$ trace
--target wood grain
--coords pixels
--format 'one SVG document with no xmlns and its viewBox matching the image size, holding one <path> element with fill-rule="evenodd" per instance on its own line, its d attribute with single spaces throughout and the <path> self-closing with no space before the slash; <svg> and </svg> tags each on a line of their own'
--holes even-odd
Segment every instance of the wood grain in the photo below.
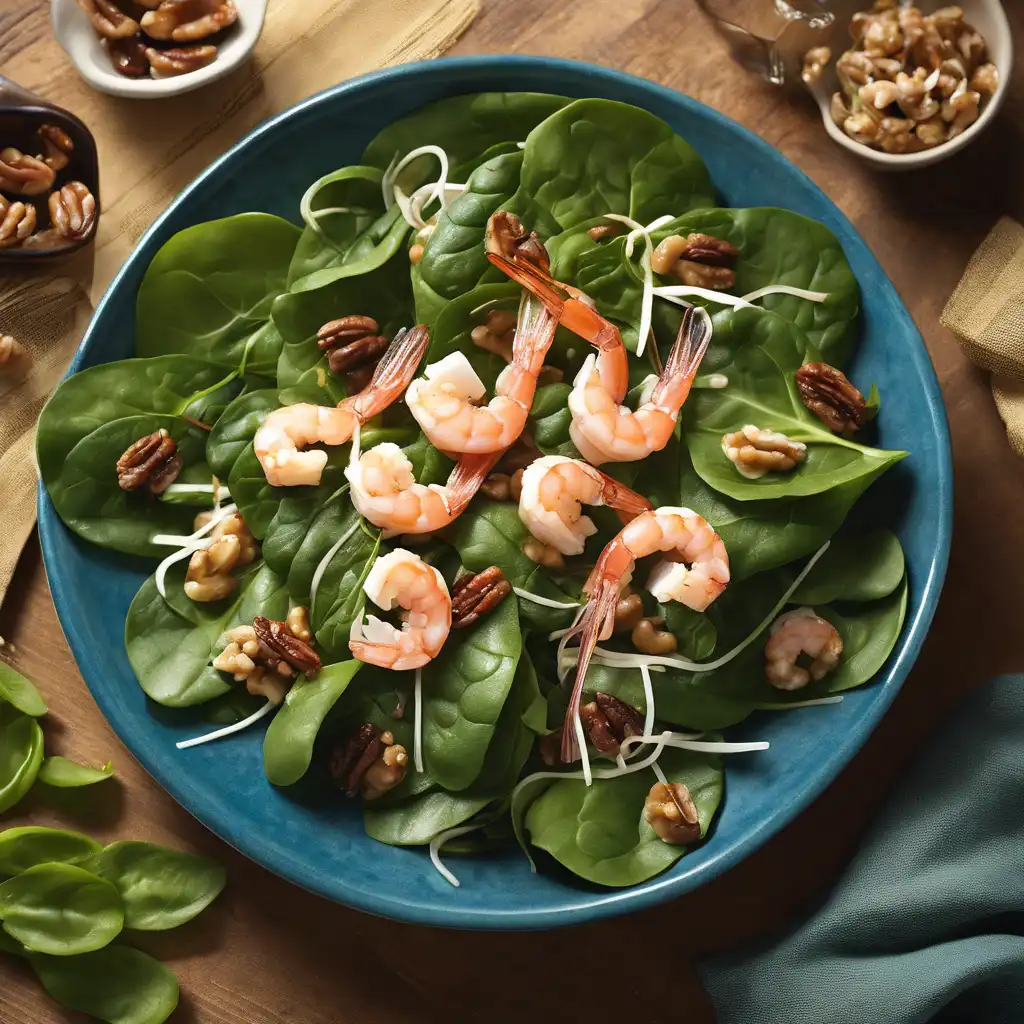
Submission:
<svg viewBox="0 0 1024 1024">
<path fill-rule="evenodd" d="M 14 822 L 72 822 L 104 837 L 144 837 L 210 853 L 225 862 L 232 882 L 222 901 L 196 924 L 151 943 L 183 979 L 183 1002 L 176 1023 L 342 1022 L 604 1020 L 615 1006 L 636 1021 L 706 1024 L 714 1019 L 691 966 L 697 956 L 770 931 L 816 898 L 837 875 L 883 795 L 919 743 L 964 694 L 996 672 L 1021 668 L 1018 583 L 1024 576 L 1024 474 L 1008 447 L 983 374 L 973 370 L 937 319 L 969 256 L 1000 214 L 1024 217 L 1024 80 L 1018 70 L 1002 113 L 985 136 L 949 162 L 912 175 L 884 175 L 851 158 L 827 139 L 810 100 L 778 92 L 736 68 L 692 0 L 591 0 L 585 5 L 536 0 L 488 1 L 456 53 L 518 52 L 565 56 L 612 66 L 662 82 L 715 107 L 751 128 L 805 170 L 851 218 L 894 282 L 926 339 L 942 384 L 952 428 L 956 477 L 955 544 L 938 619 L 915 669 L 883 723 L 836 783 L 795 823 L 743 864 L 687 898 L 625 920 L 551 933 L 498 935 L 440 932 L 378 920 L 326 903 L 269 875 L 204 831 L 134 764 L 95 708 L 59 632 L 35 542 L 29 545 L 0 618 L 0 634 L 16 642 L 16 664 L 42 686 L 53 710 L 48 734 L 60 752 L 92 760 L 114 757 L 121 780 L 91 813 L 72 818 L 60 808 L 33 803 Z M 0 960 L 0 1020 L 7 1024 L 45 1024 L 78 1019 L 52 1006 L 18 964 Z M 0 63 L 45 30 L 43 0 L 20 0 L 0 14 Z M 1006 4 L 1016 38 L 1024 38 L 1024 8 Z"/>
</svg>

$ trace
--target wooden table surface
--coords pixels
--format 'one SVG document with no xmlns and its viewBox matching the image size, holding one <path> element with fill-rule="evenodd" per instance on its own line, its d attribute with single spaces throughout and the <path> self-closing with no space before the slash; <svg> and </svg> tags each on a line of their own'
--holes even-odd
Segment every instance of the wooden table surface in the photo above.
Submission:
<svg viewBox="0 0 1024 1024">
<path fill-rule="evenodd" d="M 1024 70 L 1021 59 L 1002 112 L 987 134 L 954 159 L 922 172 L 892 176 L 874 172 L 827 140 L 810 100 L 785 95 L 735 67 L 692 0 L 589 0 L 585 5 L 536 0 L 485 0 L 483 12 L 458 45 L 455 53 L 517 52 L 571 57 L 616 67 L 684 91 L 755 130 L 808 173 L 849 216 L 890 275 L 926 339 L 942 384 L 952 429 L 956 478 L 955 539 L 947 582 L 934 628 L 916 667 L 886 718 L 838 781 L 797 821 L 743 864 L 687 897 L 628 919 L 539 934 L 476 934 L 438 931 L 371 918 L 324 901 L 272 876 L 210 835 L 137 766 L 96 709 L 57 626 L 36 541 L 30 542 L 0 616 L 0 634 L 16 644 L 16 664 L 40 685 L 50 703 L 47 738 L 60 752 L 92 761 L 113 757 L 121 779 L 78 814 L 31 800 L 11 822 L 78 826 L 103 838 L 145 838 L 211 854 L 226 865 L 231 884 L 214 909 L 189 926 L 144 944 L 178 971 L 183 999 L 173 1021 L 234 1024 L 439 1021 L 593 1020 L 606 1018 L 612 1005 L 642 1022 L 714 1020 L 691 964 L 696 957 L 766 932 L 812 901 L 836 877 L 877 805 L 921 740 L 964 694 L 996 672 L 1021 668 L 1018 585 L 1024 574 L 1024 473 L 1009 449 L 984 376 L 968 364 L 938 318 L 970 255 L 1000 214 L 1024 217 Z M 82 1019 L 53 1007 L 21 964 L 2 957 L 0 964 L 0 1020 L 5 1024 L 43 1024 Z M 45 0 L 6 0 L 0 14 L 0 64 L 49 30 Z M 1024 6 L 1007 5 L 1016 38 L 1024 38 Z M 612 983 L 605 973 L 609 953 L 616 959 Z"/>
</svg>

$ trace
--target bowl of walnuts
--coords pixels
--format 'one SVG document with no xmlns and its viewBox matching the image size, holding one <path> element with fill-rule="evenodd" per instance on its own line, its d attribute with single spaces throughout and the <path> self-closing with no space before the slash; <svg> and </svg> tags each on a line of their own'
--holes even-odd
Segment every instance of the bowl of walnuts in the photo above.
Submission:
<svg viewBox="0 0 1024 1024">
<path fill-rule="evenodd" d="M 51 17 L 55 36 L 85 80 L 94 88 L 104 93 L 131 98 L 160 98 L 192 91 L 227 75 L 250 57 L 263 28 L 268 0 L 52 0 Z"/>
</svg>

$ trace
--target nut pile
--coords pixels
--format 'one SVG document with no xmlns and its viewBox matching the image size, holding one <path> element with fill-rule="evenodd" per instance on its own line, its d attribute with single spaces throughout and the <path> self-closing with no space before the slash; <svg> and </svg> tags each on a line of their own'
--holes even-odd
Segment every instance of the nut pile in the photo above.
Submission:
<svg viewBox="0 0 1024 1024">
<path fill-rule="evenodd" d="M 856 142 L 894 154 L 912 153 L 931 148 L 955 138 L 978 119 L 984 99 L 993 95 L 999 84 L 999 71 L 988 59 L 986 40 L 965 20 L 962 8 L 950 5 L 926 16 L 916 6 L 901 7 L 896 0 L 876 0 L 872 9 L 855 15 L 849 26 L 854 45 L 837 59 L 836 70 L 843 91 L 833 94 L 831 110 L 834 121 Z M 818 58 L 809 63 L 805 60 L 805 80 L 821 62 Z"/>
<path fill-rule="evenodd" d="M 677 234 L 671 235 L 662 240 L 654 250 L 651 259 L 651 268 L 656 274 L 676 276 L 685 286 L 706 288 L 722 291 L 727 290 L 735 284 L 736 276 L 734 268 L 740 252 L 731 242 L 701 233 L 692 233 L 685 237 Z"/>
<path fill-rule="evenodd" d="M 195 71 L 212 63 L 218 55 L 217 35 L 237 22 L 238 14 L 234 0 L 75 0 L 91 21 L 118 74 L 135 79 L 149 77 L 156 79 L 178 76 Z"/>
<path fill-rule="evenodd" d="M 184 586 L 185 593 L 192 601 L 203 603 L 221 600 L 233 593 L 240 583 L 232 574 L 233 570 L 252 563 L 258 554 L 258 549 L 255 539 L 242 518 L 237 512 L 220 520 L 212 531 L 210 548 L 194 551 L 190 558 Z M 207 511 L 197 515 L 194 526 L 197 531 L 210 521 L 213 512 Z"/>
<path fill-rule="evenodd" d="M 58 187 L 56 178 L 69 164 L 74 148 L 73 140 L 57 125 L 41 123 L 31 140 L 32 154 L 10 145 L 0 148 L 0 249 L 51 249 L 70 244 L 86 237 L 92 229 L 96 218 L 96 202 L 88 187 L 79 181 L 69 181 Z M 45 227 L 46 209 L 49 213 L 49 227 Z M 49 193 L 44 207 L 42 197 Z"/>
<path fill-rule="evenodd" d="M 389 731 L 382 732 L 371 723 L 363 723 L 354 734 L 335 746 L 329 759 L 329 770 L 338 787 L 350 798 L 360 794 L 367 801 L 378 799 L 401 783 L 406 775 L 409 761 L 406 749 L 395 741 L 393 734 Z"/>
</svg>

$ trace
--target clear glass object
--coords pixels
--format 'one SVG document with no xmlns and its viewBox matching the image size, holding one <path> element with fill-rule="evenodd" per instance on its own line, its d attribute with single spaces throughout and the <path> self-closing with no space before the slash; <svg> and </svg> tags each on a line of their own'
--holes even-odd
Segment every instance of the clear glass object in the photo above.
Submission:
<svg viewBox="0 0 1024 1024">
<path fill-rule="evenodd" d="M 822 42 L 833 25 L 835 15 L 815 0 L 697 0 L 698 4 L 713 21 L 717 30 L 729 44 L 734 59 L 747 70 L 757 73 L 772 84 L 783 85 L 795 70 L 797 79 L 803 53 Z"/>
</svg>

